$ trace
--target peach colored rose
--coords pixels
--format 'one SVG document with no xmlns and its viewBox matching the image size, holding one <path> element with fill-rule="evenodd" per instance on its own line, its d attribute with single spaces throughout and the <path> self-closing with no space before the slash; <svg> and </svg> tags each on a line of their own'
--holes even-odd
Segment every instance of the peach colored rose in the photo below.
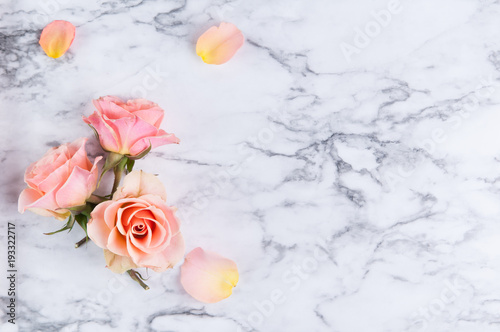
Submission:
<svg viewBox="0 0 500 332">
<path fill-rule="evenodd" d="M 84 205 L 95 189 L 98 177 L 98 171 L 97 164 L 102 157 L 97 157 L 92 165 L 85 150 L 86 138 L 80 138 L 74 142 L 65 144 L 51 149 L 38 161 L 31 164 L 26 170 L 24 179 L 28 186 L 20 195 L 18 204 L 19 212 L 23 213 L 26 209 L 45 216 L 54 216 L 62 221 L 70 215 L 69 208 Z"/>
<path fill-rule="evenodd" d="M 100 143 L 104 150 L 125 155 L 137 156 L 146 150 L 150 147 L 154 148 L 162 145 L 174 143 L 179 143 L 179 139 L 173 134 L 169 134 L 159 128 L 164 116 L 164 111 L 155 103 L 142 99 L 129 100 L 125 102 L 116 97 L 110 96 L 106 96 L 93 101 L 97 110 L 87 118 L 84 117 L 84 121 L 92 126 L 96 131 L 99 136 Z"/>
<path fill-rule="evenodd" d="M 179 229 L 180 223 L 174 215 L 175 209 L 166 205 L 166 193 L 162 184 L 156 176 L 140 171 L 133 171 L 124 178 L 123 186 L 117 189 L 112 200 L 103 202 L 96 206 L 91 215 L 91 219 L 87 226 L 89 236 L 94 243 L 105 250 L 105 259 L 109 268 L 116 273 L 122 273 L 132 268 L 139 267 L 148 267 L 159 273 L 174 266 L 183 257 L 185 250 L 184 241 Z"/>
</svg>

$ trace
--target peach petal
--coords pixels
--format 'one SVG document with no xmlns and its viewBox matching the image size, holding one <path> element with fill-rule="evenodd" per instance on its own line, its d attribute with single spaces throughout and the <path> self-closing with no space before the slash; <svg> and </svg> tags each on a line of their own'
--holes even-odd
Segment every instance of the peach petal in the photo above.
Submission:
<svg viewBox="0 0 500 332">
<path fill-rule="evenodd" d="M 97 157 L 94 162 L 92 169 L 88 171 L 77 166 L 73 168 L 73 170 L 65 184 L 60 188 L 56 194 L 56 200 L 60 207 L 70 207 L 84 205 L 86 200 L 96 188 L 97 180 L 97 164 L 103 157 Z M 88 159 L 85 154 L 85 158 Z"/>
<path fill-rule="evenodd" d="M 235 25 L 230 23 L 222 22 L 218 27 L 214 26 L 210 28 L 199 37 L 196 47 L 196 52 L 202 59 L 206 63 L 219 65 L 229 61 L 243 44 L 244 42 L 244 37 L 240 30 Z"/>
<path fill-rule="evenodd" d="M 138 203 L 133 203 L 124 207 L 123 206 L 119 208 L 116 214 L 117 225 L 118 229 L 122 235 L 126 235 L 129 229 L 132 219 L 137 212 L 145 208 L 144 204 Z"/>
<path fill-rule="evenodd" d="M 109 236 L 111 231 L 114 227 L 109 227 L 105 220 L 105 213 L 110 206 L 115 203 L 111 201 L 106 201 L 97 205 L 94 209 L 91 214 L 91 218 L 87 225 L 88 234 L 91 240 L 98 246 L 102 248 L 106 248 Z"/>
<path fill-rule="evenodd" d="M 157 221 L 148 219 L 149 223 L 147 223 L 148 230 L 147 237 L 140 239 L 138 239 L 132 235 L 131 240 L 132 244 L 143 252 L 147 254 L 153 254 L 163 250 L 170 245 L 171 239 L 172 237 L 169 232 L 165 230 L 164 226 Z M 150 225 L 155 224 L 155 229 L 153 232 Z M 155 242 L 153 246 L 152 243 L 153 239 Z"/>
<path fill-rule="evenodd" d="M 68 151 L 68 160 L 71 156 L 71 166 L 78 166 L 84 169 L 88 169 L 92 168 L 92 164 L 88 158 L 85 147 L 88 138 L 81 138 L 63 147 L 66 147 Z"/>
<path fill-rule="evenodd" d="M 28 206 L 32 204 L 43 196 L 43 195 L 34 189 L 30 188 L 25 188 L 21 193 L 18 202 L 18 211 L 23 214 L 28 207 Z"/>
<path fill-rule="evenodd" d="M 147 173 L 140 171 L 135 170 L 125 176 L 122 187 L 118 188 L 113 197 L 114 201 L 115 200 L 126 197 L 139 197 L 150 194 L 160 196 L 164 200 L 166 200 L 166 192 L 164 187 L 160 180 L 155 175 Z"/>
<path fill-rule="evenodd" d="M 147 267 L 152 269 L 156 272 L 162 272 L 172 267 L 180 261 L 184 255 L 185 251 L 185 245 L 183 237 L 181 233 L 178 233 L 172 238 L 169 246 L 162 251 L 158 253 L 141 256 L 137 263 L 141 266 Z"/>
<path fill-rule="evenodd" d="M 181 282 L 186 292 L 199 301 L 207 303 L 212 303 L 220 301 L 228 297 L 232 294 L 232 290 L 238 282 L 239 276 L 236 264 L 233 261 L 223 257 L 216 253 L 202 250 L 199 246 L 186 255 L 185 261 L 181 268 Z"/>
<path fill-rule="evenodd" d="M 146 201 L 158 209 L 160 209 L 164 216 L 161 219 L 158 215 L 158 212 L 155 208 L 150 210 L 157 216 L 157 220 L 166 220 L 169 225 L 171 234 L 176 234 L 180 229 L 180 220 L 175 216 L 176 208 L 167 206 L 168 205 L 157 196 L 153 195 L 146 195 L 141 197 L 142 200 Z"/>
<path fill-rule="evenodd" d="M 133 269 L 138 267 L 132 260 L 130 257 L 117 255 L 108 250 L 104 249 L 104 255 L 107 266 L 112 272 L 122 274 L 128 270 Z"/>
<path fill-rule="evenodd" d="M 54 211 L 61 208 L 57 205 L 56 196 L 56 192 L 57 191 L 53 190 L 52 191 L 45 193 L 35 201 L 32 202 L 28 205 L 24 206 L 24 210 L 29 209 L 33 209 L 33 208 L 49 210 Z M 33 198 L 32 192 L 29 192 L 29 199 Z M 27 198 L 23 198 L 24 201 Z"/>
<path fill-rule="evenodd" d="M 75 26 L 69 22 L 60 20 L 56 20 L 48 24 L 42 31 L 39 43 L 44 51 L 49 57 L 53 58 L 57 58 L 61 56 L 68 50 L 74 39 L 75 35 Z"/>
<path fill-rule="evenodd" d="M 38 189 L 43 192 L 47 192 L 52 191 L 57 189 L 64 184 L 64 182 L 68 179 L 70 171 L 70 162 L 68 159 L 63 165 L 56 169 L 49 175 L 38 185 Z"/>
<path fill-rule="evenodd" d="M 116 227 L 111 231 L 109 235 L 107 245 L 107 249 L 116 254 L 122 256 L 128 256 L 128 253 L 126 247 L 127 246 L 126 242 L 126 238 L 121 234 L 120 233 Z"/>
</svg>

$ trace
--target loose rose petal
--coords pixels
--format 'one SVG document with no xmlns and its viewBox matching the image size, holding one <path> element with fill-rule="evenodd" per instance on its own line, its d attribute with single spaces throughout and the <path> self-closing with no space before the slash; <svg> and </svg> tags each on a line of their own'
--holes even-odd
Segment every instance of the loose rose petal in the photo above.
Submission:
<svg viewBox="0 0 500 332">
<path fill-rule="evenodd" d="M 233 57 L 236 52 L 244 43 L 244 38 L 242 33 L 234 24 L 223 22 L 218 26 L 220 27 L 213 26 L 200 36 L 197 42 L 196 48 L 196 52 L 202 59 L 205 63 L 218 65 L 227 62 Z"/>
<path fill-rule="evenodd" d="M 52 58 L 57 58 L 61 56 L 68 50 L 74 39 L 75 35 L 75 26 L 69 22 L 60 20 L 56 20 L 48 24 L 42 31 L 39 43 L 47 55 Z"/>
<path fill-rule="evenodd" d="M 207 303 L 212 303 L 220 301 L 228 297 L 232 294 L 232 290 L 238 282 L 239 276 L 236 264 L 231 260 L 223 257 L 215 253 L 203 250 L 199 247 L 194 249 L 186 256 L 185 261 L 181 268 L 181 282 L 186 292 L 199 301 Z"/>
</svg>

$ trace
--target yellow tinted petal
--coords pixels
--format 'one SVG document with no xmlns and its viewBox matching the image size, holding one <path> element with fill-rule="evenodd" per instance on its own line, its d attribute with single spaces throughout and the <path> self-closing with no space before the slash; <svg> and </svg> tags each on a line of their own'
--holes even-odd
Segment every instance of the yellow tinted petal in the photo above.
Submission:
<svg viewBox="0 0 500 332">
<path fill-rule="evenodd" d="M 48 24 L 42 31 L 39 43 L 44 51 L 48 56 L 53 58 L 57 58 L 61 56 L 68 50 L 74 39 L 75 35 L 75 29 L 74 25 L 69 22 L 60 20 L 56 20 Z"/>
<path fill-rule="evenodd" d="M 222 64 L 230 60 L 236 52 L 244 43 L 244 38 L 242 33 L 234 24 L 223 22 L 218 26 L 213 26 L 200 36 L 197 42 L 196 48 L 196 52 L 202 59 L 205 63 L 212 64 Z"/>
<path fill-rule="evenodd" d="M 230 296 L 234 287 L 238 284 L 239 275 L 236 264 L 231 260 L 212 252 L 206 251 L 198 247 L 193 250 L 186 256 L 185 261 L 181 268 L 181 282 L 186 292 L 201 302 L 212 303 L 220 301 Z"/>
</svg>

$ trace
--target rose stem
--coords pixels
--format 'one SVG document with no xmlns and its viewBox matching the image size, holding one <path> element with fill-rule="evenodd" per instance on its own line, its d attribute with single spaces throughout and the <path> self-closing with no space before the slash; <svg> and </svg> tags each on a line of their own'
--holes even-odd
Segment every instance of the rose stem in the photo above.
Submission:
<svg viewBox="0 0 500 332">
<path fill-rule="evenodd" d="M 140 284 L 143 288 L 143 289 L 148 290 L 150 289 L 148 285 L 143 282 L 137 275 L 137 272 L 131 269 L 127 271 L 127 272 L 132 279 Z"/>
<path fill-rule="evenodd" d="M 78 248 L 90 240 L 89 237 L 85 237 L 79 241 L 75 244 L 75 248 Z"/>
<path fill-rule="evenodd" d="M 115 177 L 112 189 L 111 195 L 113 195 L 117 188 L 118 188 L 122 175 L 128 159 L 125 157 L 124 156 L 117 166 L 114 167 L 114 173 Z"/>
</svg>

